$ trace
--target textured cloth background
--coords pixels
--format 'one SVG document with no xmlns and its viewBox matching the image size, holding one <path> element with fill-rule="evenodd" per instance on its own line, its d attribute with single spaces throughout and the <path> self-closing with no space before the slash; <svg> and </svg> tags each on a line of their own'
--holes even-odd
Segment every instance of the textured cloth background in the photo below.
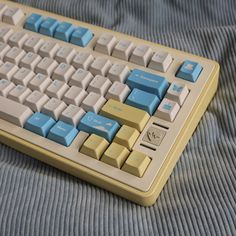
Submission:
<svg viewBox="0 0 236 236">
<path fill-rule="evenodd" d="M 165 235 L 236 235 L 236 82 L 236 4 L 234 0 L 229 1 L 215 0 L 187 0 L 183 1 L 177 0 L 95 0 L 91 1 L 73 0 L 20 0 L 20 2 L 115 30 L 133 35 L 179 49 L 207 57 L 218 61 L 221 66 L 220 81 L 218 91 L 185 150 L 155 205 L 149 208 L 139 206 L 57 170 L 0 144 L 0 235 L 24 235 L 59 235 L 63 236 L 72 235 Z"/>
</svg>

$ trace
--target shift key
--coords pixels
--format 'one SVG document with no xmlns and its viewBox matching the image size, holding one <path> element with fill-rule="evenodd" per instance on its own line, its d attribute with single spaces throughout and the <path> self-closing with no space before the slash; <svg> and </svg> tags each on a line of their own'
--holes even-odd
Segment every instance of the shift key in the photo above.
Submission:
<svg viewBox="0 0 236 236">
<path fill-rule="evenodd" d="M 143 130 L 150 117 L 150 115 L 146 112 L 123 103 L 110 99 L 102 108 L 100 112 L 100 114 L 104 115 L 105 116 L 118 121 L 119 123 L 123 125 L 127 125 L 137 129 L 140 133 Z"/>
</svg>

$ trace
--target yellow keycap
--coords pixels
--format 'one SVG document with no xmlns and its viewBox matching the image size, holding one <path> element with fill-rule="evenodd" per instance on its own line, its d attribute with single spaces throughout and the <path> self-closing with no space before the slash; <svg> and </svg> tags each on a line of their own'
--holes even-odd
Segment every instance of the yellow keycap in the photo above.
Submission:
<svg viewBox="0 0 236 236">
<path fill-rule="evenodd" d="M 100 112 L 101 114 L 110 118 L 116 120 L 121 124 L 125 124 L 132 127 L 137 129 L 140 133 L 142 131 L 150 117 L 148 113 L 144 111 L 122 103 L 111 99 L 107 101 L 107 102 L 102 108 Z"/>
<path fill-rule="evenodd" d="M 138 177 L 142 177 L 148 166 L 151 161 L 151 160 L 149 157 L 142 153 L 135 151 L 133 151 L 128 158 L 124 164 L 122 168 L 122 170 L 123 170 Z"/>
<path fill-rule="evenodd" d="M 80 148 L 80 152 L 94 158 L 99 160 L 102 155 L 106 149 L 109 145 L 108 141 L 105 139 L 101 137 L 94 134 L 92 134 L 84 143 L 81 149 Z"/>
<path fill-rule="evenodd" d="M 123 125 L 118 132 L 115 137 L 113 141 L 123 146 L 124 146 L 130 150 L 133 146 L 135 142 L 139 136 L 140 133 L 134 128 L 130 127 L 126 125 Z"/>
<path fill-rule="evenodd" d="M 122 168 L 121 167 L 127 158 L 129 154 L 129 153 L 128 149 L 116 143 L 112 143 L 105 152 L 100 160 L 108 164 L 118 168 Z"/>
</svg>

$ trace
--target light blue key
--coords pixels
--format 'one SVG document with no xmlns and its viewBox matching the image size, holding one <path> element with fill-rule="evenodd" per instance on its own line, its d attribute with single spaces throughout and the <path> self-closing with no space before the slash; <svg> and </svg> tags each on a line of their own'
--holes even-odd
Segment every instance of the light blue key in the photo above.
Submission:
<svg viewBox="0 0 236 236">
<path fill-rule="evenodd" d="M 54 36 L 56 38 L 64 41 L 69 42 L 70 40 L 71 35 L 74 30 L 74 26 L 71 23 L 63 22 L 62 23 L 61 22 L 57 28 L 56 28 Z"/>
<path fill-rule="evenodd" d="M 73 126 L 62 121 L 58 121 L 51 129 L 48 134 L 47 138 L 52 140 L 58 143 L 68 147 L 69 146 L 70 146 L 72 142 L 78 133 L 78 130 Z"/>
<path fill-rule="evenodd" d="M 34 13 L 30 15 L 26 20 L 24 26 L 24 28 L 31 31 L 38 32 L 40 26 L 43 21 L 43 17 L 41 15 Z"/>
<path fill-rule="evenodd" d="M 39 33 L 49 36 L 53 37 L 55 29 L 56 29 L 59 23 L 57 20 L 49 17 L 48 18 L 44 20 L 40 26 L 39 31 Z"/>
<path fill-rule="evenodd" d="M 76 45 L 83 47 L 87 46 L 87 45 L 91 40 L 93 38 L 93 34 L 89 29 L 81 27 L 77 27 L 73 33 L 72 34 L 70 42 Z"/>
<path fill-rule="evenodd" d="M 160 98 L 158 99 L 162 99 L 165 94 L 168 87 L 169 86 L 167 81 L 164 77 L 154 74 L 143 71 L 138 69 L 134 69 L 128 77 L 126 82 L 129 87 L 133 89 L 136 88 L 156 95 Z"/>
<path fill-rule="evenodd" d="M 141 90 L 134 88 L 126 100 L 125 103 L 132 106 L 146 111 L 151 115 L 154 113 L 157 108 L 157 107 L 160 102 L 159 98 L 155 95 Z"/>
<path fill-rule="evenodd" d="M 81 119 L 78 128 L 79 130 L 87 132 L 87 133 L 96 134 L 103 137 L 109 141 L 110 142 L 111 142 L 118 130 L 120 126 L 119 125 L 117 122 L 111 119 L 96 114 L 92 112 L 87 112 L 85 116 Z"/>
<path fill-rule="evenodd" d="M 193 82 L 195 82 L 198 78 L 202 70 L 202 66 L 198 63 L 193 61 L 187 60 L 181 65 L 181 66 L 178 72 L 177 71 L 176 77 Z"/>
<path fill-rule="evenodd" d="M 27 121 L 24 128 L 31 131 L 44 137 L 46 137 L 48 133 L 51 128 L 56 122 L 54 119 L 48 116 L 38 112 L 37 112 L 31 116 Z"/>
</svg>

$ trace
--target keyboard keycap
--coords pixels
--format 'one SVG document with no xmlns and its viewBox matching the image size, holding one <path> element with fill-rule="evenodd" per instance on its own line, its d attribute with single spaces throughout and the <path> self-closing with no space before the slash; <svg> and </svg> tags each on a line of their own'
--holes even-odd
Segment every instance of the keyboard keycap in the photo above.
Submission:
<svg viewBox="0 0 236 236">
<path fill-rule="evenodd" d="M 161 52 L 156 52 L 152 57 L 150 64 L 148 66 L 149 68 L 163 72 L 166 72 L 168 68 L 172 62 L 172 58 L 170 54 L 168 52 L 160 51 Z"/>
<path fill-rule="evenodd" d="M 104 152 L 107 148 L 109 144 L 107 140 L 106 139 L 101 137 L 94 134 L 93 134 L 89 136 L 89 137 L 84 143 L 81 149 L 80 148 L 80 152 L 91 157 L 96 159 L 99 160 Z"/>
<path fill-rule="evenodd" d="M 77 27 L 72 34 L 70 42 L 73 44 L 83 47 L 87 46 L 90 41 L 92 40 L 93 36 L 93 34 L 89 29 L 81 27 Z"/>
<path fill-rule="evenodd" d="M 60 47 L 61 46 L 57 45 L 59 44 L 53 41 L 47 41 L 49 42 L 45 42 L 41 47 L 39 50 L 39 52 L 38 52 L 41 57 L 47 57 L 54 58 L 54 57 L 56 53 Z"/>
<path fill-rule="evenodd" d="M 124 83 L 128 76 L 130 72 L 128 67 L 126 65 L 122 64 L 113 64 L 109 71 L 107 76 L 112 82 L 116 81 Z"/>
<path fill-rule="evenodd" d="M 5 10 L 8 8 L 6 4 L 0 3 L 0 20 L 2 20 L 2 16 Z"/>
<path fill-rule="evenodd" d="M 181 66 L 178 72 L 177 71 L 176 77 L 192 82 L 195 82 L 198 78 L 202 70 L 202 66 L 198 63 L 193 61 L 187 60 L 181 65 Z"/>
<path fill-rule="evenodd" d="M 154 74 L 143 71 L 138 69 L 134 69 L 129 76 L 126 82 L 129 87 L 133 89 L 136 88 L 156 95 L 160 98 L 158 99 L 162 99 L 165 94 L 168 87 L 169 86 L 167 81 L 164 77 Z"/>
<path fill-rule="evenodd" d="M 12 82 L 16 84 L 16 85 L 20 85 L 27 86 L 29 82 L 34 76 L 35 75 L 33 71 L 29 69 L 23 67 L 21 68 L 14 74 L 12 78 Z"/>
<path fill-rule="evenodd" d="M 146 67 L 149 62 L 150 59 L 152 55 L 152 50 L 149 46 L 145 45 L 140 45 L 136 47 L 132 53 L 132 54 L 130 58 L 130 62 L 132 62 L 139 65 L 144 66 Z"/>
<path fill-rule="evenodd" d="M 78 128 L 79 130 L 84 131 L 89 133 L 93 133 L 103 137 L 104 138 L 111 142 L 113 138 L 118 130 L 120 126 L 119 125 L 116 121 L 110 119 L 96 114 L 92 112 L 87 112 L 83 118 L 80 121 Z"/>
<path fill-rule="evenodd" d="M 39 29 L 39 33 L 49 36 L 53 37 L 55 30 L 57 27 L 59 23 L 57 20 L 49 17 L 48 18 L 44 20 L 41 24 Z"/>
<path fill-rule="evenodd" d="M 108 148 L 103 155 L 101 159 L 101 161 L 105 162 L 105 163 L 115 167 L 117 168 L 121 168 L 121 167 L 127 158 L 129 154 L 129 153 L 128 149 L 116 143 L 112 143 Z"/>
<path fill-rule="evenodd" d="M 114 100 L 111 99 L 107 101 L 107 102 L 102 108 L 100 114 L 110 118 L 116 120 L 121 124 L 125 124 L 134 128 L 141 132 L 145 126 L 148 121 L 150 117 L 148 113 L 144 111 L 130 106 Z"/>
<path fill-rule="evenodd" d="M 67 92 L 65 94 L 63 98 L 63 101 L 67 104 L 72 104 L 78 106 L 79 106 L 84 99 L 87 95 L 88 93 L 83 89 L 79 87 L 73 86 L 71 86 Z"/>
<path fill-rule="evenodd" d="M 96 51 L 109 55 L 111 55 L 111 53 L 116 43 L 116 38 L 112 35 L 105 33 L 103 34 L 99 37 L 99 38 L 96 43 L 95 50 Z"/>
<path fill-rule="evenodd" d="M 4 58 L 4 62 L 8 61 L 9 62 L 14 63 L 12 64 L 18 65 L 21 60 L 25 55 L 26 54 L 25 51 L 19 48 L 15 47 L 14 47 L 10 49 L 6 54 Z"/>
<path fill-rule="evenodd" d="M 54 71 L 52 77 L 52 79 L 57 80 L 63 81 L 67 83 L 68 83 L 69 80 L 71 76 L 75 71 L 74 67 L 68 64 L 64 63 L 60 63 L 56 69 Z"/>
<path fill-rule="evenodd" d="M 23 127 L 25 123 L 28 119 L 33 113 L 27 106 L 21 104 L 7 98 L 0 96 L 0 118 L 14 124 L 18 126 Z"/>
<path fill-rule="evenodd" d="M 92 74 L 95 75 L 99 75 L 106 76 L 107 73 L 112 65 L 110 61 L 111 60 L 105 59 L 107 58 L 97 57 L 93 62 L 90 67 L 89 69 Z"/>
<path fill-rule="evenodd" d="M 146 155 L 137 151 L 132 151 L 130 155 L 124 164 L 122 168 L 122 170 L 134 175 L 138 177 L 142 177 L 147 168 L 151 161 L 151 159 Z"/>
<path fill-rule="evenodd" d="M 160 102 L 159 98 L 155 95 L 141 90 L 134 88 L 126 100 L 125 103 L 131 106 L 144 110 L 150 114 L 151 115 L 154 113 L 157 107 Z"/>
<path fill-rule="evenodd" d="M 54 73 L 53 72 L 58 65 L 58 64 L 55 60 L 51 58 L 46 57 L 42 59 L 36 67 L 35 72 L 38 73 L 44 74 L 50 76 Z"/>
<path fill-rule="evenodd" d="M 133 146 L 140 134 L 137 129 L 131 127 L 126 125 L 123 125 L 117 133 L 113 141 L 125 147 L 130 150 L 131 150 Z"/>
<path fill-rule="evenodd" d="M 41 24 L 43 21 L 43 17 L 41 15 L 34 13 L 32 13 L 26 20 L 25 25 L 24 23 L 24 28 L 31 31 L 38 32 L 39 30 L 39 28 Z"/>
<path fill-rule="evenodd" d="M 85 70 L 88 70 L 89 66 L 90 66 L 94 59 L 94 58 L 90 53 L 84 52 L 80 52 L 73 58 L 72 62 L 72 66 L 73 66 L 77 69 L 81 68 Z"/>
<path fill-rule="evenodd" d="M 10 50 L 10 46 L 8 44 L 1 42 L 0 43 L 0 58 L 2 61 L 6 53 Z"/>
<path fill-rule="evenodd" d="M 14 64 L 9 62 L 5 62 L 4 64 L 0 66 L 0 78 L 7 79 L 7 80 L 11 80 L 12 77 L 16 72 L 19 68 Z"/>
<path fill-rule="evenodd" d="M 61 40 L 68 42 L 69 42 L 70 38 L 71 35 L 74 29 L 74 27 L 71 23 L 65 22 L 63 22 L 59 24 L 55 31 L 54 37 Z"/>
<path fill-rule="evenodd" d="M 17 85 L 16 87 L 9 92 L 8 97 L 10 99 L 23 104 L 26 98 L 31 94 L 31 90 L 30 89 L 26 87 L 21 85 Z"/>
<path fill-rule="evenodd" d="M 46 90 L 46 94 L 50 97 L 56 97 L 54 98 L 62 99 L 62 98 L 66 92 L 69 88 L 69 87 L 65 82 L 57 80 L 54 80 L 49 86 Z"/>
<path fill-rule="evenodd" d="M 166 98 L 164 98 L 158 108 L 155 114 L 157 117 L 171 122 L 174 121 L 175 118 L 180 108 L 180 106 L 175 102 Z"/>
<path fill-rule="evenodd" d="M 21 21 L 24 16 L 24 12 L 21 9 L 13 7 L 14 8 L 7 8 L 4 12 L 2 16 L 2 21 L 8 24 L 15 25 L 16 25 Z"/>
<path fill-rule="evenodd" d="M 0 79 L 0 96 L 1 96 L 7 97 L 8 93 L 16 86 L 10 81 L 5 79 Z"/>
<path fill-rule="evenodd" d="M 134 48 L 134 46 L 133 42 L 125 40 L 120 40 L 116 46 L 115 47 L 113 51 L 112 56 L 128 61 L 131 54 Z"/>
<path fill-rule="evenodd" d="M 7 42 L 9 38 L 13 33 L 14 32 L 13 29 L 12 29 L 8 27 L 1 27 L 0 30 L 0 41 L 4 43 L 8 43 Z"/>
<path fill-rule="evenodd" d="M 48 116 L 44 114 L 37 112 L 31 116 L 27 121 L 25 124 L 24 128 L 32 132 L 42 136 L 45 137 L 47 136 L 49 131 L 51 128 L 56 122 L 55 120 Z"/>
<path fill-rule="evenodd" d="M 65 63 L 70 64 L 72 60 L 76 54 L 75 48 L 74 50 L 72 47 L 64 46 L 62 47 L 58 50 L 58 51 L 55 56 L 55 60 L 59 62 L 60 63 L 64 62 Z"/>
<path fill-rule="evenodd" d="M 30 38 L 24 43 L 23 48 L 26 52 L 32 52 L 37 53 L 40 48 L 43 44 L 44 43 L 43 39 L 39 38 L 41 37 L 36 36 L 32 35 L 34 36 L 30 36 Z"/>
<path fill-rule="evenodd" d="M 11 47 L 15 47 L 13 46 L 20 48 L 22 48 L 23 45 L 28 38 L 28 34 L 24 32 L 20 31 L 18 32 L 16 32 L 11 35 L 8 41 L 8 43 Z"/>
<path fill-rule="evenodd" d="M 24 67 L 29 69 L 33 71 L 34 71 L 34 70 L 36 66 L 40 62 L 42 58 L 39 55 L 32 52 L 28 52 L 21 60 L 19 64 L 20 67 Z"/>
<path fill-rule="evenodd" d="M 92 80 L 93 79 L 93 75 L 90 72 L 83 69 L 78 69 L 72 76 L 69 82 L 69 85 L 72 86 L 73 86 L 73 85 L 84 89 L 88 89 L 87 88 L 89 84 Z"/>
<path fill-rule="evenodd" d="M 38 74 L 29 82 L 28 87 L 32 90 L 37 90 L 43 93 L 52 81 L 50 78 L 50 77 L 47 76 L 39 73 L 40 74 Z"/>
</svg>

